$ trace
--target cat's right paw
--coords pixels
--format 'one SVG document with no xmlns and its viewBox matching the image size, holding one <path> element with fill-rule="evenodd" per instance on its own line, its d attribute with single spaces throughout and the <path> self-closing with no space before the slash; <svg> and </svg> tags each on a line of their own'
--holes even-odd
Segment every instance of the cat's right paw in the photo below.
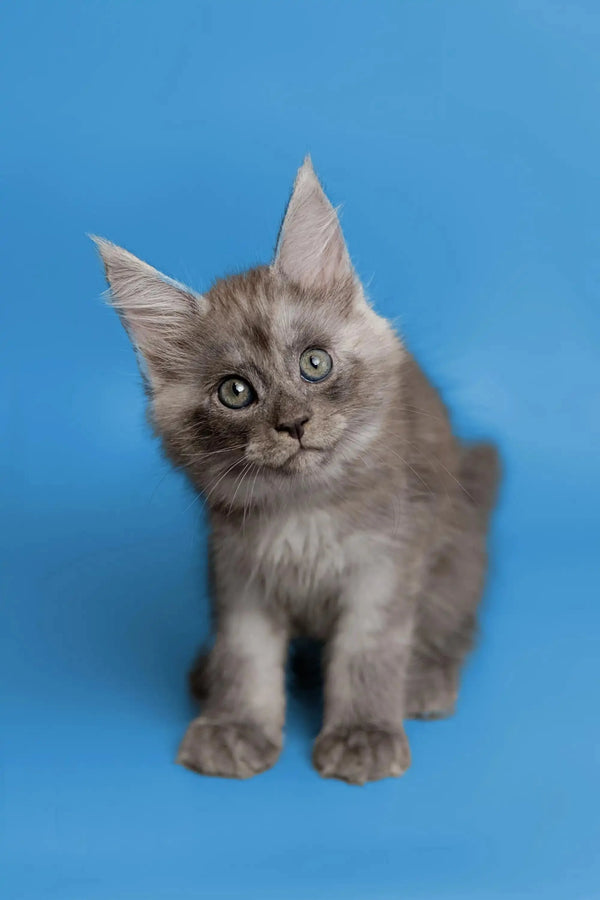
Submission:
<svg viewBox="0 0 600 900">
<path fill-rule="evenodd" d="M 180 746 L 176 762 L 198 773 L 233 778 L 247 778 L 266 770 L 274 764 L 280 754 L 281 746 L 270 739 L 257 725 L 249 723 L 219 722 L 200 717 L 190 724 Z"/>
<path fill-rule="evenodd" d="M 323 777 L 340 779 L 352 784 L 362 785 L 368 782 L 392 776 L 397 777 L 403 774 L 410 765 L 410 752 L 407 739 L 403 729 L 393 731 L 367 726 L 356 725 L 336 728 L 321 733 L 317 738 L 313 752 L 313 762 L 317 770 Z"/>
</svg>

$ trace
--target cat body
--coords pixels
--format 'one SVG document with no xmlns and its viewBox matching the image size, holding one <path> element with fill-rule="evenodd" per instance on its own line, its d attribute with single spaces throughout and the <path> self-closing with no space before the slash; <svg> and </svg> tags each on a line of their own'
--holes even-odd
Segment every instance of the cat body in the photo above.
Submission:
<svg viewBox="0 0 600 900">
<path fill-rule="evenodd" d="M 411 759 L 402 720 L 410 716 L 435 716 L 451 712 L 457 695 L 459 669 L 471 644 L 486 565 L 485 536 L 498 475 L 497 455 L 491 445 L 462 446 L 453 435 L 443 403 L 390 325 L 373 311 L 351 265 L 336 215 L 307 160 L 298 173 L 272 265 L 218 281 L 204 297 L 164 276 L 114 245 L 98 240 L 115 304 L 144 363 L 153 424 L 170 459 L 184 470 L 207 503 L 211 528 L 210 546 L 215 632 L 214 645 L 193 676 L 203 697 L 202 714 L 190 725 L 177 757 L 182 764 L 202 773 L 246 777 L 271 766 L 281 750 L 284 719 L 284 669 L 289 640 L 304 635 L 325 643 L 325 707 L 323 729 L 315 744 L 313 760 L 321 774 L 359 783 L 405 772 Z"/>
</svg>

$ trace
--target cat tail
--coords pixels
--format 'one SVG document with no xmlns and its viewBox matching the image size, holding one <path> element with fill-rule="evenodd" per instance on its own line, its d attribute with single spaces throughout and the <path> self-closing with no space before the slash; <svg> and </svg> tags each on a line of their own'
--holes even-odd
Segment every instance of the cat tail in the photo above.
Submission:
<svg viewBox="0 0 600 900">
<path fill-rule="evenodd" d="M 460 469 L 460 480 L 466 492 L 480 513 L 483 521 L 487 521 L 496 501 L 501 474 L 501 465 L 498 450 L 492 443 L 477 443 L 463 448 Z"/>
</svg>

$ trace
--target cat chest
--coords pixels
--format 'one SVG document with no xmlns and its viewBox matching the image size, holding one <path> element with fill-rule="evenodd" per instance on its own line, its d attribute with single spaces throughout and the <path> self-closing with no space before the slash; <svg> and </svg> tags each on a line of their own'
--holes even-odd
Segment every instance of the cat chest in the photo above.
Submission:
<svg viewBox="0 0 600 900">
<path fill-rule="evenodd" d="M 344 540 L 334 516 L 324 510 L 308 513 L 296 513 L 275 519 L 261 535 L 257 552 L 259 570 L 263 583 L 272 597 L 293 606 L 294 611 L 300 612 L 304 606 L 322 602 L 328 596 L 339 591 L 340 584 L 347 562 Z"/>
</svg>

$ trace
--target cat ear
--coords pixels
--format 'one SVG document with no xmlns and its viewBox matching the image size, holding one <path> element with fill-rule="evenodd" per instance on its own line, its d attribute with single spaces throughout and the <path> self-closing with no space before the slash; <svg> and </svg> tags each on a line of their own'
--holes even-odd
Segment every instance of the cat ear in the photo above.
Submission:
<svg viewBox="0 0 600 900">
<path fill-rule="evenodd" d="M 178 355 L 191 328 L 207 310 L 207 301 L 202 296 L 158 271 L 122 248 L 102 238 L 90 236 L 96 245 L 104 264 L 106 277 L 110 287 L 110 302 L 120 315 L 127 331 L 136 349 L 140 352 L 147 364 L 150 376 L 176 365 Z"/>
<path fill-rule="evenodd" d="M 355 276 L 343 236 L 336 211 L 326 196 L 314 171 L 308 155 L 297 174 L 291 198 L 280 230 L 273 267 L 275 271 L 306 288 L 324 287 L 339 280 Z"/>
</svg>

